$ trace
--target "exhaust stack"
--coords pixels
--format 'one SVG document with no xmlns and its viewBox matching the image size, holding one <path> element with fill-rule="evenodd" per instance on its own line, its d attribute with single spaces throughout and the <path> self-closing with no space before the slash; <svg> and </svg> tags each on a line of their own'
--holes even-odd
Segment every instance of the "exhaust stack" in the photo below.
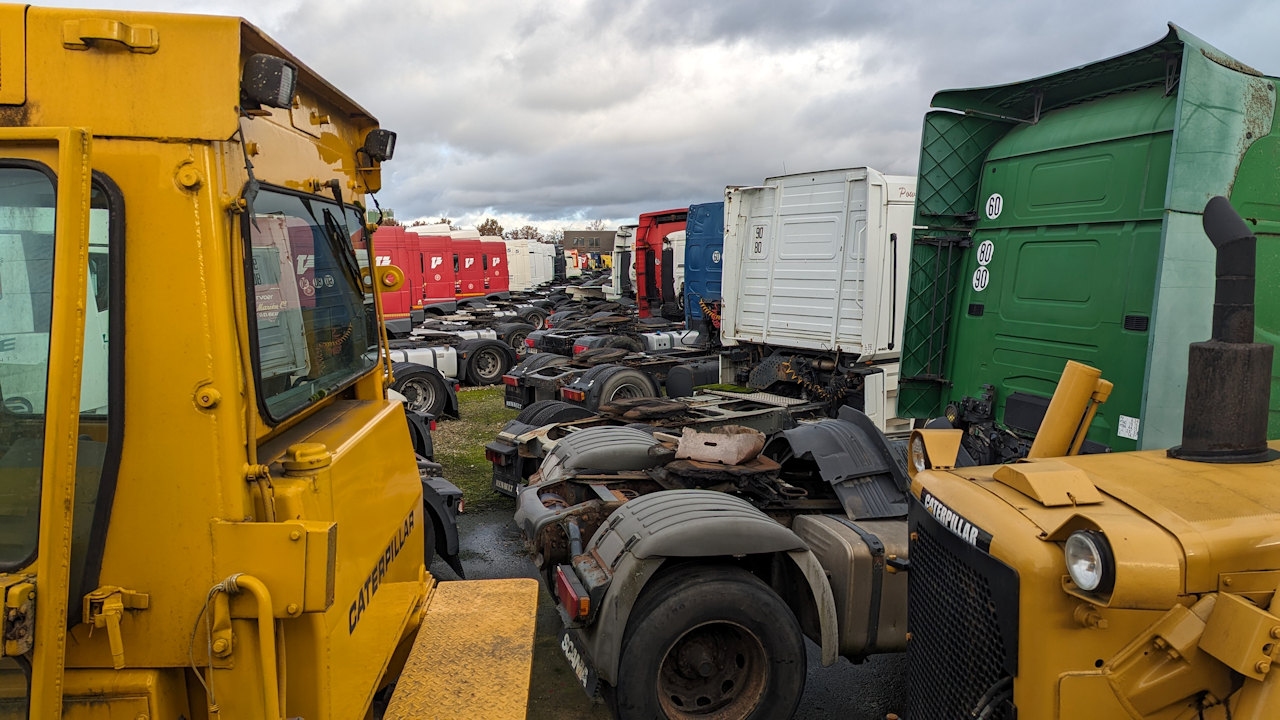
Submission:
<svg viewBox="0 0 1280 720">
<path fill-rule="evenodd" d="M 1211 340 L 1190 344 L 1182 444 L 1168 451 L 1169 456 L 1188 461 L 1219 463 L 1249 463 L 1270 460 L 1266 436 L 1273 349 L 1269 344 L 1254 342 L 1254 299 L 1257 238 L 1224 197 L 1212 197 L 1203 213 L 1203 228 L 1217 250 L 1215 299 Z"/>
</svg>

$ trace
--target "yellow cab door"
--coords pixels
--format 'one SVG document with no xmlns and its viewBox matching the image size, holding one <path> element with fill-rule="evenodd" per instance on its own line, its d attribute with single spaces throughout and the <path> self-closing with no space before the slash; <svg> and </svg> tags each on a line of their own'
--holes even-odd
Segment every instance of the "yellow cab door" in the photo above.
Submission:
<svg viewBox="0 0 1280 720">
<path fill-rule="evenodd" d="M 79 603 L 79 597 L 70 598 L 77 452 L 92 432 L 82 421 L 81 380 L 89 281 L 90 142 L 87 132 L 71 128 L 0 128 L 0 593 L 5 605 L 0 652 L 0 720 L 60 717 L 62 706 L 65 638 L 70 603 Z"/>
</svg>

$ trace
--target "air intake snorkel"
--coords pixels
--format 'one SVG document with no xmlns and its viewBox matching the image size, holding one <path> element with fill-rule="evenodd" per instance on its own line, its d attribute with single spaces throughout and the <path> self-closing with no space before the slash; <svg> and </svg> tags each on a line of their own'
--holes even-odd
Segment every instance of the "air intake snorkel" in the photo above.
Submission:
<svg viewBox="0 0 1280 720">
<path fill-rule="evenodd" d="M 1203 228 L 1217 250 L 1215 299 L 1211 340 L 1190 345 L 1182 444 L 1168 451 L 1168 456 L 1189 461 L 1217 463 L 1252 463 L 1273 459 L 1266 440 L 1273 346 L 1254 342 L 1254 303 L 1256 252 L 1256 237 L 1226 199 L 1220 196 L 1210 199 L 1203 213 Z"/>
</svg>

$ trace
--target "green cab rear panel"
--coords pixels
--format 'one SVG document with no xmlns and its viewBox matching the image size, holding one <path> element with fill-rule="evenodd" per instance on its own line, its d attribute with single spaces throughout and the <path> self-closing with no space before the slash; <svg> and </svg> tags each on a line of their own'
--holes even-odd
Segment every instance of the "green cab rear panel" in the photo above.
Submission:
<svg viewBox="0 0 1280 720">
<path fill-rule="evenodd" d="M 911 418 L 943 415 L 947 404 L 993 389 L 996 419 L 1002 421 L 1006 399 L 1016 391 L 1048 398 L 1068 358 L 1099 367 L 1116 388 L 1090 429 L 1089 438 L 1117 450 L 1171 446 L 1180 442 L 1188 344 L 1209 338 L 1213 290 L 1213 250 L 1200 227 L 1200 212 L 1212 195 L 1227 195 L 1245 216 L 1255 220 L 1259 234 L 1258 339 L 1273 342 L 1280 336 L 1280 293 L 1265 280 L 1280 266 L 1280 192 L 1276 188 L 1280 139 L 1271 135 L 1276 112 L 1275 83 L 1173 26 L 1162 41 L 1125 55 L 1020 84 L 937 93 L 925 118 L 898 412 Z M 1279 393 L 1273 393 L 1272 438 L 1280 432 Z"/>
</svg>

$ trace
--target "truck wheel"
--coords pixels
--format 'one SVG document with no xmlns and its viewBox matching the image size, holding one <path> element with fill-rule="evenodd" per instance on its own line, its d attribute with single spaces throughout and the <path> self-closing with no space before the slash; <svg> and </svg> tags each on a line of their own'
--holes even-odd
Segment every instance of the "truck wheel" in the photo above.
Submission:
<svg viewBox="0 0 1280 720">
<path fill-rule="evenodd" d="M 655 397 L 656 393 L 648 376 L 638 370 L 617 366 L 610 372 L 604 373 L 594 393 L 593 410 L 614 400 L 625 399 Z"/>
<path fill-rule="evenodd" d="M 547 353 L 536 353 L 528 356 L 517 366 L 526 373 L 554 365 L 561 365 L 569 363 L 569 359 L 563 356 L 552 353 Z"/>
<path fill-rule="evenodd" d="M 567 422 L 590 417 L 596 413 L 583 407 L 562 401 L 548 401 L 548 405 L 544 406 L 530 416 L 529 424 L 541 427 L 549 424 Z"/>
<path fill-rule="evenodd" d="M 547 315 L 545 311 L 539 308 L 528 308 L 518 315 L 522 321 L 531 325 L 536 329 L 543 329 Z"/>
<path fill-rule="evenodd" d="M 603 347 L 623 349 L 632 352 L 643 352 L 644 348 L 640 341 L 630 336 L 616 335 L 610 337 Z"/>
<path fill-rule="evenodd" d="M 468 358 L 466 374 L 468 381 L 473 385 L 481 386 L 499 383 L 509 368 L 509 360 L 505 350 L 495 344 L 490 344 L 474 349 Z"/>
<path fill-rule="evenodd" d="M 523 423 L 530 424 L 539 413 L 546 408 L 562 401 L 554 400 L 538 400 L 522 408 L 514 420 Z"/>
<path fill-rule="evenodd" d="M 448 390 L 438 373 L 424 369 L 396 375 L 392 388 L 406 397 L 408 408 L 417 413 L 435 416 L 440 416 L 447 402 Z"/>
<path fill-rule="evenodd" d="M 769 719 L 792 717 L 803 692 L 806 669 L 804 644 L 799 625 L 788 606 L 762 580 L 739 568 L 722 566 L 686 566 L 666 575 L 644 590 L 627 624 L 618 672 L 619 683 L 613 694 L 619 719 L 666 717 L 673 719 L 708 717 Z"/>
<path fill-rule="evenodd" d="M 528 349 L 525 344 L 525 340 L 530 332 L 535 329 L 532 325 L 525 323 L 505 323 L 494 327 L 497 336 L 514 350 L 517 356 L 523 357 Z"/>
</svg>

